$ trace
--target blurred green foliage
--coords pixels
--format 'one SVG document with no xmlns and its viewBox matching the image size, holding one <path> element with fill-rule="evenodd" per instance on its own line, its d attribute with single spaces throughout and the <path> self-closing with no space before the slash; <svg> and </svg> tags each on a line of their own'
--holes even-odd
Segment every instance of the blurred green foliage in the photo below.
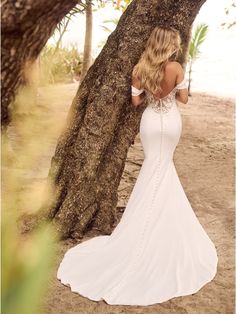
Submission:
<svg viewBox="0 0 236 314">
<path fill-rule="evenodd" d="M 200 47 L 205 40 L 206 40 L 208 31 L 208 25 L 204 23 L 199 23 L 201 24 L 197 24 L 192 34 L 188 52 L 188 63 L 189 67 L 188 76 L 189 79 L 188 84 L 188 95 L 191 96 L 191 88 L 192 76 L 192 72 L 193 64 L 200 55 L 201 51 L 200 52 Z"/>
<path fill-rule="evenodd" d="M 79 53 L 75 46 L 68 48 L 55 48 L 55 46 L 47 44 L 43 49 L 39 57 L 40 58 L 39 65 L 39 81 L 40 85 L 51 84 L 62 82 L 72 82 L 78 79 L 81 73 L 82 65 L 82 54 Z"/>
<path fill-rule="evenodd" d="M 30 239 L 22 239 L 17 233 L 12 230 L 11 225 L 15 224 L 15 217 L 4 215 L 4 218 L 2 226 L 2 313 L 7 314 L 14 314 L 18 313 L 27 314 L 41 314 L 40 307 L 46 292 L 51 273 L 51 269 L 55 245 L 53 231 L 51 226 L 42 226 L 30 236 Z"/>
<path fill-rule="evenodd" d="M 48 136 L 47 132 L 40 132 L 41 136 L 35 138 L 35 128 L 45 129 L 44 120 L 36 119 L 34 115 L 26 115 L 23 121 L 21 115 L 13 115 L 13 120 L 7 132 L 2 133 L 1 152 L 2 169 L 1 174 L 2 192 L 1 247 L 2 258 L 1 263 L 2 287 L 2 301 L 1 305 L 2 313 L 7 314 L 42 314 L 41 308 L 49 287 L 49 281 L 53 274 L 53 270 L 55 266 L 55 257 L 58 235 L 53 225 L 45 222 L 38 224 L 37 228 L 30 232 L 22 233 L 19 222 L 19 219 L 22 213 L 35 213 L 39 207 L 41 201 L 46 197 L 46 193 L 42 193 L 42 184 L 39 183 L 35 184 L 34 178 L 26 182 L 30 183 L 30 195 L 29 190 L 25 189 L 26 183 L 25 175 L 29 174 L 28 169 L 34 168 L 38 161 L 38 157 L 36 153 L 42 150 L 42 141 L 45 148 L 48 144 L 44 139 Z M 16 98 L 16 102 L 23 103 L 29 112 L 34 112 L 35 103 L 30 99 L 27 89 L 22 88 Z M 22 197 L 24 200 L 24 205 L 22 202 Z M 38 112 L 41 107 L 37 108 Z"/>
</svg>

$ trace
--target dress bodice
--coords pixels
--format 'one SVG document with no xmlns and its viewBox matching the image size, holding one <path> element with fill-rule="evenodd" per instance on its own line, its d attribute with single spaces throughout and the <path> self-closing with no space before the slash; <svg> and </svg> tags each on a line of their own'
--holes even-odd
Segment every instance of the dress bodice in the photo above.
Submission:
<svg viewBox="0 0 236 314">
<path fill-rule="evenodd" d="M 187 88 L 187 84 L 185 79 L 184 79 L 174 87 L 171 92 L 170 92 L 164 97 L 158 99 L 149 91 L 145 89 L 137 89 L 136 87 L 132 86 L 132 94 L 133 96 L 137 96 L 141 94 L 144 90 L 148 101 L 148 106 L 151 106 L 156 112 L 160 112 L 160 111 L 164 112 L 168 112 L 172 106 L 172 105 L 175 101 L 175 95 L 177 91 L 178 90 Z"/>
</svg>

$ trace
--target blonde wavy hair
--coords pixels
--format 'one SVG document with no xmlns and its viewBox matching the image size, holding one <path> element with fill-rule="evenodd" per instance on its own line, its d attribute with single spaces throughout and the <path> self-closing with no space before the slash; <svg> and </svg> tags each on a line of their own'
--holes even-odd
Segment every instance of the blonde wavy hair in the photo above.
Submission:
<svg viewBox="0 0 236 314">
<path fill-rule="evenodd" d="M 181 42 L 181 38 L 178 30 L 177 30 L 172 27 L 162 27 L 158 26 L 153 29 L 151 34 L 146 43 L 145 49 L 142 54 L 138 62 L 134 67 L 132 72 L 132 76 L 140 81 L 140 89 L 146 89 L 154 94 L 162 92 L 160 84 L 164 74 L 164 68 L 166 63 L 171 60 L 175 60 L 180 52 L 182 51 Z"/>
</svg>

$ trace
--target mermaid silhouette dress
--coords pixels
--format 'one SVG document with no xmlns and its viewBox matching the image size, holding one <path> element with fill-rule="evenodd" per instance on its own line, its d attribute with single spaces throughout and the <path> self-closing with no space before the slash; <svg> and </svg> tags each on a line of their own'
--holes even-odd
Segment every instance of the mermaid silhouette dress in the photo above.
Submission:
<svg viewBox="0 0 236 314">
<path fill-rule="evenodd" d="M 177 106 L 175 96 L 178 89 L 186 88 L 186 82 L 184 78 L 166 97 L 158 100 L 149 92 L 145 90 L 148 100 L 148 104 L 142 115 L 140 123 L 140 137 L 143 148 L 144 158 L 140 171 L 120 221 L 110 235 L 100 235 L 82 242 L 67 250 L 59 266 L 57 273 L 57 278 L 74 292 L 95 301 L 103 300 L 109 304 L 132 305 L 148 305 L 164 302 L 175 297 L 189 295 L 195 293 L 215 277 L 217 270 L 218 258 L 215 246 L 200 223 L 193 210 L 180 182 L 173 160 L 173 154 L 181 136 L 182 124 L 181 115 Z M 132 95 L 139 95 L 144 91 L 131 86 Z"/>
</svg>

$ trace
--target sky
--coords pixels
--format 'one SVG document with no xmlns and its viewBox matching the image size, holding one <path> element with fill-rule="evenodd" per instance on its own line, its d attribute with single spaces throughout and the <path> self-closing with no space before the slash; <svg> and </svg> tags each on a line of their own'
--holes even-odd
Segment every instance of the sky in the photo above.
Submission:
<svg viewBox="0 0 236 314">
<path fill-rule="evenodd" d="M 229 29 L 222 29 L 221 23 L 231 19 L 236 19 L 236 7 L 228 17 L 224 11 L 225 6 L 230 8 L 231 0 L 207 0 L 201 8 L 196 17 L 193 26 L 193 30 L 198 23 L 204 23 L 208 24 L 208 33 L 206 41 L 202 44 L 200 57 L 196 61 L 193 66 L 192 83 L 192 91 L 202 91 L 214 94 L 236 98 L 236 62 L 234 61 L 236 52 L 236 26 Z M 94 58 L 98 55 L 101 49 L 97 46 L 103 41 L 106 41 L 109 33 L 103 30 L 101 25 L 105 25 L 112 30 L 116 29 L 113 23 L 106 24 L 103 23 L 105 20 L 120 16 L 121 12 L 115 10 L 111 7 L 107 6 L 105 8 L 93 13 L 93 49 L 92 54 Z M 85 15 L 77 15 L 69 25 L 69 28 L 63 38 L 63 46 L 69 46 L 73 43 L 81 53 L 83 49 L 85 30 Z M 48 42 L 54 43 L 53 37 Z"/>
</svg>

